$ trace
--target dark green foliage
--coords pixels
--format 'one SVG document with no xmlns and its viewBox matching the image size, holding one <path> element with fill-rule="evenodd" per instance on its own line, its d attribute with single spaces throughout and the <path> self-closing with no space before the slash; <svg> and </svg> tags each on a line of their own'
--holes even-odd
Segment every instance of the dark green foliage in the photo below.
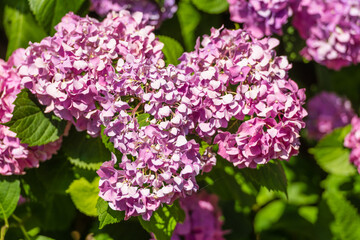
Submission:
<svg viewBox="0 0 360 240">
<path fill-rule="evenodd" d="M 99 221 L 99 229 L 101 229 L 105 226 L 109 224 L 111 224 L 118 223 L 124 219 L 125 214 L 124 212 L 116 211 L 112 210 L 109 206 L 107 202 L 101 198 L 99 198 L 96 205 Z"/>
<path fill-rule="evenodd" d="M 9 126 L 11 131 L 17 133 L 17 137 L 20 138 L 21 142 L 29 145 L 30 146 L 38 146 L 43 145 L 56 140 L 62 135 L 66 124 L 66 122 L 61 120 L 57 117 L 51 114 L 47 114 L 43 113 L 43 109 L 40 107 L 35 98 L 27 89 L 23 89 L 18 95 L 14 103 L 15 107 L 12 118 L 9 122 L 3 125 Z"/>
<path fill-rule="evenodd" d="M 332 133 L 324 137 L 315 147 L 310 149 L 309 152 L 314 155 L 315 158 L 320 167 L 325 171 L 329 173 L 338 174 L 348 176 L 355 174 L 356 172 L 355 168 L 352 166 L 348 160 L 349 158 L 349 149 L 345 148 L 343 144 L 345 136 L 349 133 L 351 129 L 350 124 L 348 126 L 334 130 Z"/>
<path fill-rule="evenodd" d="M 183 222 L 185 218 L 185 213 L 180 207 L 177 201 L 172 205 L 164 205 L 154 212 L 152 216 L 149 221 L 143 220 L 142 217 L 139 217 L 139 220 L 144 229 L 150 233 L 154 233 L 155 238 L 161 240 L 170 240 L 173 232 L 178 222 Z"/>
<path fill-rule="evenodd" d="M 86 134 L 86 132 L 77 132 L 73 127 L 68 137 L 65 137 L 62 145 L 65 153 L 68 159 L 71 163 L 77 167 L 93 171 L 98 170 L 102 163 L 111 159 L 111 155 L 109 150 L 104 146 L 102 139 L 98 138 L 93 138 Z"/>
</svg>

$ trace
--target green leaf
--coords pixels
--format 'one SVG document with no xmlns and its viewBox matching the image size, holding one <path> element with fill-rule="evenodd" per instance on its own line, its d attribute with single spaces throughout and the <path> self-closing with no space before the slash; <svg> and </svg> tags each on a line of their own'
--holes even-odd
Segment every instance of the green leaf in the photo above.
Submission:
<svg viewBox="0 0 360 240">
<path fill-rule="evenodd" d="M 140 128 L 146 126 L 148 126 L 150 123 L 149 119 L 150 115 L 151 114 L 145 113 L 138 115 L 137 118 L 138 123 Z"/>
<path fill-rule="evenodd" d="M 273 224 L 277 223 L 283 214 L 286 204 L 281 200 L 277 200 L 270 203 L 260 210 L 256 215 L 254 221 L 254 228 L 255 232 L 260 232 L 269 229 Z"/>
<path fill-rule="evenodd" d="M 56 140 L 62 135 L 67 122 L 63 121 L 51 114 L 44 114 L 41 108 L 38 106 L 34 96 L 27 89 L 23 89 L 18 95 L 14 103 L 15 107 L 12 118 L 9 122 L 4 124 L 5 125 L 10 127 L 10 130 L 16 133 L 19 139 L 20 137 L 21 143 L 25 143 L 30 146 L 34 146 L 43 145 Z"/>
<path fill-rule="evenodd" d="M 205 141 L 201 141 L 200 145 L 199 152 L 201 155 L 204 155 L 205 152 L 208 147 L 210 147 L 210 145 L 206 142 Z"/>
<path fill-rule="evenodd" d="M 55 240 L 55 239 L 44 236 L 40 236 L 42 235 L 38 236 L 34 239 L 37 240 Z"/>
<path fill-rule="evenodd" d="M 184 50 L 180 43 L 176 40 L 170 37 L 161 35 L 157 35 L 158 39 L 159 37 L 160 42 L 164 43 L 164 46 L 162 50 L 165 56 L 165 61 L 167 64 L 171 64 L 176 65 L 179 63 L 178 58 L 183 54 Z"/>
<path fill-rule="evenodd" d="M 29 45 L 29 41 L 34 42 L 38 42 L 47 35 L 45 31 L 39 26 L 31 13 L 28 8 L 27 1 L 25 0 L 18 0 L 11 2 L 11 5 L 5 5 L 4 14 L 4 27 L 8 40 L 8 45 L 6 55 L 6 59 L 11 55 L 13 51 L 19 48 L 25 48 Z"/>
<path fill-rule="evenodd" d="M 215 193 L 224 201 L 229 201 L 236 200 L 239 204 L 243 210 L 250 210 L 250 207 L 254 205 L 256 202 L 255 196 L 257 195 L 258 191 L 250 184 L 248 180 L 243 177 L 240 170 L 235 168 L 232 164 L 218 156 L 217 163 L 210 172 L 206 174 L 205 180 L 206 184 L 206 188 Z"/>
<path fill-rule="evenodd" d="M 70 194 L 72 200 L 78 210 L 83 213 L 89 216 L 96 216 L 98 215 L 97 211 L 96 206 L 98 199 L 99 190 L 98 186 L 99 182 L 99 178 L 95 178 L 92 183 L 88 182 L 85 178 L 81 178 L 73 181 L 66 192 Z"/>
<path fill-rule="evenodd" d="M 192 2 L 198 9 L 210 14 L 218 14 L 223 12 L 227 10 L 229 6 L 227 0 L 192 0 Z"/>
<path fill-rule="evenodd" d="M 316 220 L 317 220 L 317 216 L 319 211 L 317 206 L 303 206 L 299 208 L 299 215 L 301 216 L 308 221 L 313 224 L 315 224 Z"/>
<path fill-rule="evenodd" d="M 25 192 L 25 196 L 35 201 L 37 200 L 40 201 L 48 195 L 53 194 L 66 195 L 66 191 L 71 183 L 74 179 L 74 174 L 71 168 L 73 166 L 67 161 L 65 157 L 60 150 L 59 154 L 53 156 L 51 160 L 41 163 L 41 167 L 38 168 L 28 169 L 26 175 L 22 176 L 23 181 L 22 183 L 22 187 L 27 189 Z"/>
<path fill-rule="evenodd" d="M 14 211 L 17 205 L 20 195 L 20 182 L 19 180 L 9 179 L 9 177 L 1 177 L 0 180 L 0 219 L 7 219 Z"/>
<path fill-rule="evenodd" d="M 45 199 L 41 199 L 42 201 L 38 203 L 30 203 L 32 214 L 33 220 L 37 221 L 37 225 L 41 228 L 42 231 L 65 231 L 70 228 L 75 219 L 76 215 L 76 210 L 73 203 L 69 196 L 65 195 L 51 194 L 52 195 L 47 195 Z"/>
<path fill-rule="evenodd" d="M 177 201 L 172 205 L 165 205 L 154 212 L 152 216 L 149 221 L 143 220 L 141 216 L 138 217 L 140 222 L 144 229 L 150 233 L 154 233 L 156 239 L 164 240 L 171 239 L 172 234 L 178 222 L 183 222 L 185 218 L 185 214 L 179 205 Z"/>
<path fill-rule="evenodd" d="M 28 0 L 31 10 L 35 16 L 36 20 L 50 33 L 55 33 L 53 27 L 60 22 L 62 17 L 69 12 L 77 12 L 81 7 L 85 0 Z"/>
<path fill-rule="evenodd" d="M 106 201 L 101 198 L 98 198 L 98 200 L 96 206 L 98 214 L 99 222 L 99 229 L 101 229 L 105 226 L 109 224 L 111 224 L 118 223 L 124 219 L 125 213 L 124 211 L 116 211 L 111 209 Z"/>
<path fill-rule="evenodd" d="M 112 158 L 109 150 L 103 145 L 102 139 L 98 138 L 93 138 L 86 134 L 86 132 L 78 132 L 73 128 L 72 128 L 68 137 L 64 138 L 63 143 L 63 149 L 69 160 L 72 164 L 80 168 L 91 170 L 98 170 L 103 162 L 108 161 Z"/>
<path fill-rule="evenodd" d="M 28 0 L 30 8 L 34 15 L 37 21 L 46 29 L 50 29 L 51 22 L 53 17 L 56 0 Z"/>
<path fill-rule="evenodd" d="M 319 166 L 326 172 L 335 174 L 340 175 L 350 176 L 356 174 L 356 169 L 350 164 L 349 159 L 349 149 L 346 149 L 343 145 L 345 136 L 349 133 L 351 129 L 350 125 L 342 128 L 335 129 L 332 133 L 327 135 L 313 148 L 309 149 L 309 153 L 313 154 Z"/>
<path fill-rule="evenodd" d="M 336 191 L 328 191 L 324 193 L 324 198 L 325 198 L 332 213 L 335 219 L 335 223 L 332 227 L 332 231 L 342 239 L 347 240 L 355 240 L 359 239 L 360 233 L 360 216 L 357 209 L 340 193 Z"/>
<path fill-rule="evenodd" d="M 191 51 L 194 48 L 196 36 L 195 34 L 195 30 L 199 24 L 201 19 L 201 16 L 199 12 L 193 6 L 190 2 L 186 1 L 180 1 L 178 5 L 178 8 L 177 15 L 181 29 L 181 31 L 184 41 L 185 46 L 187 51 Z"/>
<path fill-rule="evenodd" d="M 95 236 L 94 237 L 95 240 L 115 240 L 111 237 L 110 236 L 110 235 L 106 233 L 101 233 Z"/>
<path fill-rule="evenodd" d="M 270 190 L 284 192 L 287 196 L 287 179 L 282 165 L 278 162 L 272 161 L 274 162 L 269 162 L 263 165 L 259 165 L 257 169 L 253 169 L 245 168 L 240 170 L 240 173 L 245 177 L 246 181 L 251 181 L 255 186 L 259 187 L 263 186 Z"/>
<path fill-rule="evenodd" d="M 40 227 L 35 227 L 27 231 L 28 235 L 32 237 L 36 237 L 40 232 L 41 231 Z"/>
<path fill-rule="evenodd" d="M 334 239 L 333 236 L 332 231 L 331 233 L 332 222 L 334 222 L 334 217 L 330 210 L 328 205 L 325 199 L 323 197 L 318 205 L 318 211 L 316 223 L 314 225 L 315 229 L 317 230 L 315 235 L 314 238 L 320 240 L 325 240 Z"/>
</svg>

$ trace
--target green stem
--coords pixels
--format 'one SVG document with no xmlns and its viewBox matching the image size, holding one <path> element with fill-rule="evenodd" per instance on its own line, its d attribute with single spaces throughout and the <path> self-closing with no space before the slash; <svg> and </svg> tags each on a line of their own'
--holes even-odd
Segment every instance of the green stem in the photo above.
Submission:
<svg viewBox="0 0 360 240">
<path fill-rule="evenodd" d="M 26 240 L 31 240 L 31 239 L 28 234 L 23 224 L 23 223 L 22 219 L 13 214 L 12 217 L 17 221 L 22 232 Z"/>
<path fill-rule="evenodd" d="M 9 227 L 9 225 L 8 220 L 3 207 L 1 203 L 0 205 L 0 210 L 2 211 L 5 224 L 5 225 L 1 227 L 0 238 L 0 240 L 5 240 L 5 236 L 7 231 Z"/>
</svg>

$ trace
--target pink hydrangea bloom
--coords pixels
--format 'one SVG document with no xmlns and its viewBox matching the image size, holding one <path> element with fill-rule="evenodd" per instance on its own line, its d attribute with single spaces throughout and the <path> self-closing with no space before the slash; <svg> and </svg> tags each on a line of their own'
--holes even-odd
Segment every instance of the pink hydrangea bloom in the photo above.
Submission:
<svg viewBox="0 0 360 240">
<path fill-rule="evenodd" d="M 299 152 L 299 131 L 305 127 L 303 120 L 307 113 L 302 106 L 305 100 L 305 89 L 299 89 L 296 83 L 288 78 L 287 73 L 291 66 L 285 56 L 277 57 L 273 49 L 279 42 L 275 39 L 267 38 L 260 40 L 251 37 L 247 32 L 241 30 L 211 29 L 211 36 L 204 36 L 201 48 L 199 40 L 194 52 L 184 53 L 179 66 L 184 72 L 178 76 L 176 84 L 179 91 L 183 94 L 181 106 L 185 106 L 189 110 L 187 114 L 190 120 L 189 129 L 195 128 L 197 134 L 210 143 L 214 138 L 214 142 L 219 144 L 218 154 L 225 158 L 240 168 L 247 167 L 254 167 L 258 164 L 263 164 L 272 159 L 281 159 L 286 160 Z M 233 126 L 240 125 L 238 129 L 232 129 L 233 133 L 219 130 L 228 127 L 231 119 Z"/>
<path fill-rule="evenodd" d="M 180 199 L 180 204 L 184 211 L 186 215 L 185 219 L 183 223 L 178 223 L 175 229 L 171 238 L 173 240 L 178 240 L 182 239 L 187 240 L 223 240 L 225 231 L 222 230 L 222 225 L 223 223 L 221 219 L 222 214 L 220 209 L 218 206 L 218 197 L 213 194 L 208 194 L 204 191 L 185 198 Z"/>
<path fill-rule="evenodd" d="M 350 133 L 346 136 L 344 142 L 344 146 L 351 149 L 350 158 L 350 162 L 354 164 L 358 170 L 359 174 L 360 172 L 360 118 L 356 116 L 352 118 L 351 123 L 352 129 Z"/>
<path fill-rule="evenodd" d="M 6 123 L 11 119 L 14 108 L 15 107 L 13 103 L 16 99 L 16 95 L 20 92 L 21 88 L 20 83 L 21 80 L 16 73 L 12 66 L 8 64 L 1 59 L 0 60 L 0 93 L 1 91 L 0 100 L 0 117 L 1 123 Z"/>
<path fill-rule="evenodd" d="M 163 6 L 159 6 L 155 1 L 147 0 L 91 0 L 92 4 L 92 9 L 100 15 L 104 16 L 108 13 L 112 11 L 116 11 L 118 12 L 122 10 L 128 10 L 131 12 L 142 12 L 144 16 L 144 21 L 153 26 L 157 26 L 164 20 L 172 17 L 175 12 L 176 12 L 177 8 L 175 0 L 164 0 Z"/>
<path fill-rule="evenodd" d="M 114 156 L 111 162 L 104 163 L 98 173 L 101 178 L 100 185 L 100 196 L 107 201 L 114 210 L 125 211 L 125 218 L 141 215 L 144 219 L 148 220 L 152 214 L 162 203 L 169 204 L 179 197 L 189 195 L 199 189 L 194 177 L 202 171 L 209 171 L 216 162 L 215 157 L 208 151 L 206 155 L 200 156 L 199 151 L 199 145 L 193 140 L 187 140 L 186 137 L 189 132 L 189 123 L 188 114 L 190 110 L 186 105 L 180 103 L 183 96 L 175 81 L 183 71 L 171 65 L 166 68 L 162 59 L 158 59 L 157 62 L 134 58 L 127 61 L 118 61 L 116 68 L 121 78 L 115 78 L 112 90 L 108 92 L 108 98 L 116 100 L 100 113 L 101 122 L 105 127 L 104 134 L 110 137 L 110 141 L 114 143 L 114 147 L 120 151 L 123 155 L 120 163 L 115 166 L 116 160 Z M 148 121 L 150 125 L 141 127 L 136 117 L 138 111 L 149 114 Z"/>
<path fill-rule="evenodd" d="M 24 85 L 32 91 L 38 98 L 40 103 L 47 106 L 46 111 L 51 112 L 61 118 L 72 122 L 79 131 L 86 130 L 91 135 L 95 136 L 99 134 L 100 128 L 100 112 L 110 114 L 112 104 L 116 101 L 109 92 L 117 91 L 118 82 L 122 83 L 126 80 L 130 83 L 134 71 L 143 71 L 144 63 L 156 63 L 162 56 L 161 48 L 163 44 L 156 40 L 153 32 L 153 27 L 144 25 L 141 12 L 132 15 L 127 11 L 122 11 L 116 14 L 111 12 L 102 23 L 88 17 L 82 18 L 71 13 L 67 14 L 56 27 L 57 31 L 53 37 L 47 37 L 39 43 L 33 43 L 26 50 L 26 61 L 20 66 L 18 71 Z"/>
<path fill-rule="evenodd" d="M 306 40 L 307 45 L 302 51 L 303 56 L 310 60 L 312 59 L 321 64 L 333 69 L 338 70 L 343 67 L 360 62 L 360 2 L 357 0 L 299 0 L 294 8 L 294 16 L 293 23 L 299 32 L 302 38 Z"/>
<path fill-rule="evenodd" d="M 256 37 L 260 38 L 264 36 L 264 35 L 268 36 L 274 34 L 282 34 L 282 26 L 288 22 L 288 18 L 292 16 L 292 10 L 290 6 L 291 1 L 287 0 L 228 0 L 229 4 L 229 8 L 231 19 L 232 21 L 244 24 L 244 29 L 250 32 Z"/>
<path fill-rule="evenodd" d="M 115 155 L 112 156 L 112 160 L 103 164 L 97 173 L 101 178 L 99 186 L 100 190 L 100 195 L 104 200 L 108 201 L 111 208 L 116 210 L 125 211 L 125 219 L 134 216 L 141 215 L 145 220 L 149 220 L 153 212 L 163 203 L 170 204 L 176 199 L 181 196 L 190 195 L 199 188 L 194 177 L 199 174 L 201 163 L 199 158 L 198 147 L 194 140 L 187 141 L 185 136 L 181 135 L 174 137 L 167 131 L 162 131 L 157 125 L 150 125 L 134 131 L 127 131 L 123 136 L 127 140 L 126 150 L 124 150 L 122 159 L 118 164 Z"/>
<path fill-rule="evenodd" d="M 50 159 L 53 154 L 55 154 L 61 145 L 62 139 L 56 141 L 43 146 L 29 147 L 25 144 L 21 144 L 19 139 L 14 132 L 10 131 L 9 127 L 0 125 L 0 175 L 25 174 L 24 169 L 27 168 L 38 167 L 39 161 L 41 162 Z M 0 59 L 0 116 L 1 118 L 0 123 L 6 123 L 11 119 L 14 108 L 15 107 L 13 103 L 15 100 L 22 87 L 20 77 L 17 75 L 15 67 L 23 61 L 23 49 L 19 49 L 9 58 L 9 62 L 7 63 Z"/>
<path fill-rule="evenodd" d="M 309 100 L 307 109 L 309 113 L 306 123 L 309 136 L 310 137 L 318 140 L 335 129 L 335 128 L 342 127 L 350 123 L 355 114 L 351 106 L 351 103 L 348 99 L 337 96 L 335 93 L 323 92 Z"/>
</svg>

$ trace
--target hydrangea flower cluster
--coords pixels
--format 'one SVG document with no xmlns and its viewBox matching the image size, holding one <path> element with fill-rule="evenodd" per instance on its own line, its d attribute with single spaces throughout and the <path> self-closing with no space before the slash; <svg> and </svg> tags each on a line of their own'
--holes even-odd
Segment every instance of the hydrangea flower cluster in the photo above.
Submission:
<svg viewBox="0 0 360 240">
<path fill-rule="evenodd" d="M 133 13 L 136 12 L 142 12 L 144 16 L 144 21 L 153 26 L 157 26 L 164 20 L 172 17 L 177 10 L 177 6 L 176 5 L 175 0 L 164 0 L 162 6 L 159 6 L 155 1 L 147 0 L 92 0 L 92 8 L 98 15 L 104 16 L 108 13 L 112 11 L 118 12 L 122 10 L 128 10 Z"/>
<path fill-rule="evenodd" d="M 296 84 L 286 76 L 291 66 L 285 57 L 276 57 L 273 48 L 279 43 L 274 39 L 255 40 L 247 33 L 240 30 L 212 29 L 212 35 L 204 37 L 201 49 L 199 40 L 194 52 L 184 54 L 178 66 L 165 66 L 161 50 L 164 45 L 156 39 L 152 27 L 146 25 L 142 13 L 123 10 L 118 13 L 110 13 L 102 23 L 89 17 L 81 18 L 71 13 L 65 16 L 57 27 L 55 35 L 33 44 L 25 52 L 26 60 L 17 68 L 23 84 L 37 96 L 41 104 L 46 105 L 46 111 L 72 122 L 79 131 L 86 130 L 91 136 L 98 136 L 101 124 L 107 136 L 121 154 L 120 159 L 113 155 L 111 161 L 104 163 L 98 171 L 100 178 L 100 196 L 108 202 L 112 209 L 125 211 L 125 218 L 141 215 L 146 221 L 162 203 L 171 204 L 176 198 L 188 196 L 199 189 L 194 177 L 202 171 L 208 172 L 217 161 L 210 148 L 200 155 L 199 146 L 190 135 L 196 133 L 210 144 L 214 141 L 219 144 L 219 154 L 240 167 L 255 167 L 258 162 L 262 164 L 273 158 L 287 159 L 298 151 L 298 131 L 305 126 L 301 119 L 307 114 L 302 105 L 305 99 L 304 90 L 299 90 Z M 220 131 L 233 121 L 243 122 L 236 133 Z"/>
<path fill-rule="evenodd" d="M 275 33 L 278 34 L 282 34 L 282 26 L 288 22 L 288 18 L 292 16 L 292 9 L 290 5 L 291 1 L 287 0 L 228 0 L 229 4 L 229 8 L 231 19 L 232 21 L 244 24 L 244 28 L 256 37 L 260 38 L 264 36 L 264 35 L 269 36 Z"/>
<path fill-rule="evenodd" d="M 177 87 L 176 80 L 184 72 L 171 65 L 165 68 L 163 61 L 158 60 L 156 64 L 152 62 L 143 62 L 139 65 L 135 60 L 130 65 L 121 61 L 117 67 L 121 78 L 116 78 L 113 85 L 113 99 L 119 99 L 108 109 L 113 109 L 110 114 L 106 113 L 101 116 L 102 123 L 105 127 L 104 134 L 108 135 L 115 146 L 123 155 L 119 168 L 115 167 L 116 159 L 104 164 L 98 172 L 101 178 L 100 185 L 100 196 L 109 202 L 112 209 L 125 211 L 126 218 L 139 215 L 148 220 L 153 212 L 163 203 L 170 204 L 179 197 L 189 195 L 199 189 L 194 177 L 202 171 L 210 171 L 212 166 L 216 163 L 215 157 L 209 152 L 200 157 L 199 146 L 194 140 L 187 141 L 186 137 L 189 132 L 189 122 L 188 115 L 190 110 L 188 105 L 180 104 L 182 97 L 181 89 Z M 141 126 L 135 116 L 136 110 L 149 115 L 148 126 Z"/>
<path fill-rule="evenodd" d="M 352 129 L 350 133 L 345 137 L 344 146 L 351 149 L 350 158 L 350 162 L 354 164 L 357 168 L 360 175 L 360 118 L 356 116 L 352 118 L 351 123 Z"/>
<path fill-rule="evenodd" d="M 323 92 L 309 100 L 307 109 L 309 113 L 306 123 L 309 137 L 319 140 L 325 135 L 329 133 L 335 129 L 335 128 L 342 127 L 350 123 L 355 114 L 352 108 L 351 103 L 348 99 L 337 96 L 335 93 Z"/>
<path fill-rule="evenodd" d="M 122 11 L 118 14 L 111 14 L 101 23 L 94 19 L 88 17 L 82 18 L 71 13 L 65 16 L 60 24 L 55 27 L 57 31 L 53 37 L 47 37 L 39 43 L 33 43 L 26 50 L 26 60 L 19 68 L 19 74 L 25 87 L 30 89 L 38 98 L 40 103 L 47 106 L 46 111 L 51 112 L 63 119 L 70 121 L 79 131 L 86 130 L 91 135 L 95 136 L 99 134 L 100 128 L 100 111 L 112 112 L 109 107 L 115 100 L 108 93 L 114 89 L 114 79 L 119 78 L 113 65 L 117 66 L 115 61 L 119 60 L 117 69 L 123 74 L 130 78 L 131 73 L 136 67 L 126 69 L 130 64 L 138 64 L 137 70 L 141 72 L 142 62 L 156 62 L 162 56 L 161 49 L 163 45 L 155 39 L 154 34 L 150 34 L 154 27 L 143 25 L 141 12 L 133 15 L 126 11 Z M 119 68 L 123 69 L 131 72 L 122 72 Z"/>
<path fill-rule="evenodd" d="M 178 223 L 175 229 L 171 238 L 173 240 L 178 240 L 182 239 L 187 240 L 201 239 L 212 240 L 222 240 L 225 238 L 223 236 L 226 232 L 222 230 L 222 226 L 223 222 L 221 219 L 222 214 L 220 209 L 218 206 L 218 197 L 213 194 L 209 194 L 204 191 L 188 197 L 180 199 L 180 204 L 184 211 L 186 215 L 185 219 L 183 223 Z"/>
<path fill-rule="evenodd" d="M 21 144 L 19 139 L 14 132 L 10 131 L 9 127 L 0 125 L 0 175 L 25 174 L 24 169 L 27 168 L 38 167 L 40 161 L 41 162 L 50 159 L 57 151 L 61 145 L 61 139 L 49 144 L 41 146 L 29 147 L 25 144 Z M 17 65 L 21 60 L 20 57 L 24 49 L 19 49 L 11 56 L 8 63 L 7 63 L 0 59 L 0 123 L 5 123 L 10 121 L 15 106 L 13 103 L 15 100 L 22 87 L 20 83 L 21 80 L 13 67 Z"/>
<path fill-rule="evenodd" d="M 303 120 L 307 113 L 302 106 L 305 100 L 305 89 L 299 89 L 296 83 L 288 78 L 287 73 L 291 66 L 285 57 L 276 57 L 273 49 L 279 42 L 275 39 L 267 38 L 260 40 L 253 38 L 243 30 L 212 29 L 211 36 L 204 36 L 201 48 L 199 40 L 194 52 L 186 53 L 180 58 L 181 62 L 179 67 L 185 71 L 185 81 L 178 85 L 184 95 L 183 102 L 192 111 L 187 114 L 197 134 L 211 143 L 213 137 L 215 143 L 219 144 L 218 154 L 240 168 L 247 167 L 255 167 L 259 164 L 263 164 L 272 159 L 281 159 L 286 160 L 299 151 L 299 130 L 305 127 Z M 233 132 L 220 130 L 226 128 L 231 129 L 240 124 Z M 233 125 L 229 126 L 230 119 Z"/>
<path fill-rule="evenodd" d="M 125 211 L 125 218 L 127 219 L 131 216 L 141 215 L 145 220 L 149 220 L 153 212 L 159 207 L 161 203 L 171 204 L 174 200 L 181 196 L 190 195 L 198 189 L 195 177 L 200 171 L 200 163 L 198 146 L 194 140 L 186 141 L 185 136 L 180 136 L 176 138 L 171 138 L 171 134 L 165 131 L 161 131 L 157 125 L 150 125 L 143 128 L 139 129 L 137 133 L 127 133 L 136 137 L 128 146 L 118 166 L 119 170 L 116 169 L 116 157 L 113 155 L 112 161 L 104 163 L 97 174 L 101 177 L 100 184 L 100 196 L 104 199 L 109 202 L 111 208 L 116 210 Z M 132 155 L 134 151 L 136 154 Z"/>
<path fill-rule="evenodd" d="M 343 67 L 360 62 L 360 2 L 357 0 L 304 0 L 298 2 L 294 10 L 294 16 L 293 23 L 299 32 L 302 38 L 306 40 L 307 46 L 302 50 L 302 54 L 311 61 L 311 59 L 332 69 L 338 70 Z"/>
</svg>

